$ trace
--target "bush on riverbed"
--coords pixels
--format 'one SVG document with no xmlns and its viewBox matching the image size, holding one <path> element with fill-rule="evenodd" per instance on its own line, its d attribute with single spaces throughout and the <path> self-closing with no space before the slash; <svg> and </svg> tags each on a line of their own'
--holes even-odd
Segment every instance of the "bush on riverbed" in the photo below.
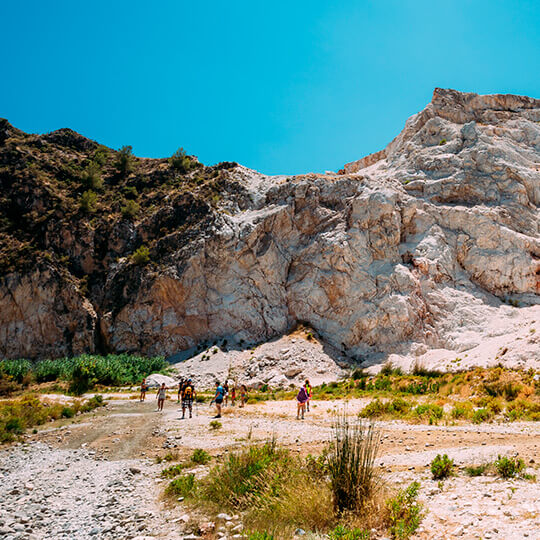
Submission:
<svg viewBox="0 0 540 540">
<path fill-rule="evenodd" d="M 296 529 L 301 528 L 307 531 L 331 532 L 334 538 L 362 538 L 356 532 L 374 527 L 381 527 L 386 514 L 378 470 L 375 466 L 380 434 L 371 426 L 366 426 L 340 415 L 335 421 L 333 439 L 321 456 L 302 458 L 277 445 L 275 440 L 230 452 L 222 463 L 210 469 L 209 473 L 184 491 L 182 479 L 170 485 L 166 492 L 174 496 L 185 493 L 199 507 L 206 507 L 209 512 L 242 512 L 244 525 L 251 531 L 265 531 L 276 539 L 291 538 Z"/>
<path fill-rule="evenodd" d="M 0 404 L 0 442 L 10 442 L 14 440 L 27 429 L 37 425 L 41 425 L 51 420 L 62 418 L 70 418 L 79 412 L 88 412 L 103 405 L 103 401 L 102 396 L 95 396 L 85 402 L 76 399 L 70 406 L 60 403 L 54 403 L 46 401 L 41 401 L 37 396 L 30 394 L 18 399 L 6 401 Z"/>
</svg>

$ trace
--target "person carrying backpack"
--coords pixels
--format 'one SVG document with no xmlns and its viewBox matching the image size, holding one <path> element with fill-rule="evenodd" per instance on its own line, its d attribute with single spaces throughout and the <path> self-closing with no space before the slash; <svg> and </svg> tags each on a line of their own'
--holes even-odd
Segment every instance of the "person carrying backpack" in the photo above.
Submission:
<svg viewBox="0 0 540 540">
<path fill-rule="evenodd" d="M 184 387 L 187 381 L 183 378 L 181 378 L 178 384 L 178 390 L 177 403 L 180 403 L 183 390 Z"/>
<path fill-rule="evenodd" d="M 183 386 L 181 397 L 182 403 L 182 419 L 186 418 L 185 417 L 185 413 L 186 407 L 189 411 L 189 418 L 192 418 L 192 413 L 193 401 L 196 396 L 195 390 L 193 385 L 191 379 L 188 379 Z"/>
<path fill-rule="evenodd" d="M 216 393 L 213 399 L 210 403 L 211 406 L 213 402 L 214 403 L 216 404 L 217 414 L 214 418 L 221 418 L 221 414 L 222 404 L 224 399 L 225 393 L 225 389 L 219 384 L 218 380 L 215 384 L 216 388 Z"/>
<path fill-rule="evenodd" d="M 297 403 L 297 419 L 300 419 L 300 412 L 301 414 L 301 419 L 304 420 L 305 408 L 309 398 L 305 387 L 303 385 L 299 391 L 296 397 Z"/>
</svg>

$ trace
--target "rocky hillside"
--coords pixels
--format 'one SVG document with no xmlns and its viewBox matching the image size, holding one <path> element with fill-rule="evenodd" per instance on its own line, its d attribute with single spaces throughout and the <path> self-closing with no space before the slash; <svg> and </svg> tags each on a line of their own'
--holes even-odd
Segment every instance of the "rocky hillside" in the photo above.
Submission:
<svg viewBox="0 0 540 540">
<path fill-rule="evenodd" d="M 540 315 L 540 100 L 510 95 L 481 96 L 436 88 L 431 104 L 408 120 L 403 131 L 382 151 L 347 165 L 338 174 L 267 177 L 231 162 L 205 168 L 194 158 L 180 153 L 173 159 L 143 159 L 108 149 L 67 129 L 44 135 L 26 135 L 4 121 L 0 124 L 0 357 L 58 356 L 86 351 L 127 351 L 169 355 L 225 339 L 241 348 L 287 334 L 298 322 L 309 325 L 340 359 L 378 362 L 388 358 L 420 358 L 430 362 L 444 354 L 463 357 L 476 350 L 493 358 L 540 360 L 540 342 L 531 325 Z"/>
</svg>

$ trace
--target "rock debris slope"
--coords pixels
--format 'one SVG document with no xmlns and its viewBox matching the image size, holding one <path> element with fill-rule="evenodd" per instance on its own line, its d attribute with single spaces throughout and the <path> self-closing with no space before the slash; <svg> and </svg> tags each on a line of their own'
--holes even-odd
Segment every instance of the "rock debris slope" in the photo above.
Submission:
<svg viewBox="0 0 540 540">
<path fill-rule="evenodd" d="M 130 246 L 125 239 L 116 259 L 103 263 L 98 290 L 71 304 L 52 293 L 59 281 L 52 283 L 43 274 L 12 272 L 0 284 L 0 352 L 13 357 L 25 351 L 18 343 L 30 339 L 43 344 L 43 335 L 69 326 L 68 347 L 74 351 L 100 349 L 169 355 L 223 338 L 238 343 L 263 342 L 286 333 L 298 322 L 309 324 L 338 355 L 359 361 L 406 360 L 477 362 L 500 359 L 513 363 L 540 361 L 540 341 L 532 326 L 540 315 L 540 100 L 512 95 L 481 96 L 436 88 L 431 104 L 408 120 L 403 131 L 382 151 L 347 165 L 338 174 L 267 177 L 237 165 L 227 170 L 228 193 L 202 212 L 206 218 L 160 237 L 154 226 L 162 214 L 173 215 L 177 210 L 175 197 L 164 198 L 148 217 L 124 228 L 132 237 Z M 152 266 L 135 266 L 128 254 L 143 241 L 150 245 L 151 255 L 166 242 L 169 249 Z M 63 354 L 66 345 L 56 336 L 46 349 L 47 354 Z M 60 301 L 64 309 L 61 319 L 55 306 Z M 71 326 L 62 319 L 72 315 Z"/>
</svg>

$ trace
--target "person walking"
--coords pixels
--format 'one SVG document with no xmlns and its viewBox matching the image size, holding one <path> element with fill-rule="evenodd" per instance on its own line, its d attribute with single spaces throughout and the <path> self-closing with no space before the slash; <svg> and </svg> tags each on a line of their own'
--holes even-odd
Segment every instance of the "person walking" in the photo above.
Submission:
<svg viewBox="0 0 540 540">
<path fill-rule="evenodd" d="M 311 411 L 310 410 L 310 403 L 312 395 L 312 388 L 308 379 L 305 382 L 304 388 L 305 387 L 308 398 L 307 402 L 306 403 L 307 412 Z"/>
<path fill-rule="evenodd" d="M 228 381 L 225 381 L 223 387 L 225 391 L 224 400 L 224 405 L 227 406 L 228 406 L 229 391 L 229 386 Z"/>
<path fill-rule="evenodd" d="M 193 401 L 196 397 L 194 385 L 192 383 L 191 379 L 188 379 L 183 386 L 182 394 L 181 398 L 182 400 L 182 416 L 181 420 L 185 418 L 186 407 L 189 411 L 189 418 L 192 418 Z"/>
<path fill-rule="evenodd" d="M 177 403 L 180 403 L 184 386 L 186 382 L 186 380 L 187 379 L 181 378 L 178 384 L 178 388 Z"/>
<path fill-rule="evenodd" d="M 163 382 L 160 388 L 159 388 L 157 393 L 156 398 L 158 402 L 157 409 L 157 411 L 163 411 L 163 407 L 166 397 L 166 392 L 167 388 Z"/>
<path fill-rule="evenodd" d="M 236 385 L 233 381 L 233 384 L 231 390 L 231 406 L 233 407 L 235 406 L 236 396 Z"/>
<path fill-rule="evenodd" d="M 214 403 L 216 404 L 217 414 L 214 418 L 221 418 L 222 406 L 225 394 L 225 389 L 220 384 L 218 380 L 215 384 L 216 388 L 216 392 L 214 397 L 210 404 Z"/>
<path fill-rule="evenodd" d="M 247 399 L 248 393 L 246 385 L 242 384 L 240 388 L 240 408 L 242 408 L 245 406 Z"/>
<path fill-rule="evenodd" d="M 300 413 L 301 415 L 301 419 L 304 420 L 304 416 L 306 407 L 306 403 L 308 402 L 308 397 L 307 392 L 304 385 L 302 386 L 299 391 L 296 397 L 297 403 L 297 420 L 300 419 Z"/>
<path fill-rule="evenodd" d="M 143 378 L 141 383 L 140 392 L 140 402 L 144 402 L 145 400 L 146 392 L 148 388 L 147 383 L 146 385 L 146 380 L 147 379 Z"/>
</svg>

